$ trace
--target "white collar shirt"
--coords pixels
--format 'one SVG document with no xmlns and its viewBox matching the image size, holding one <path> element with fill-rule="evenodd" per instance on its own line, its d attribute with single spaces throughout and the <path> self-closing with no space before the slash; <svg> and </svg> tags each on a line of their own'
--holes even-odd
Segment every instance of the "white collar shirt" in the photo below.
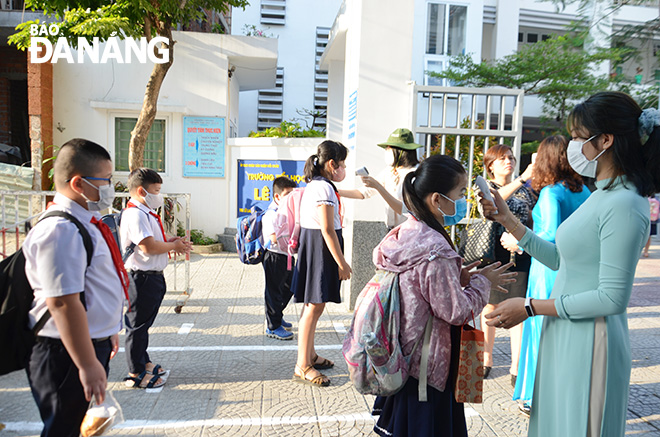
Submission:
<svg viewBox="0 0 660 437">
<path fill-rule="evenodd" d="M 314 179 L 308 183 L 306 187 L 300 203 L 300 227 L 308 229 L 321 229 L 320 218 L 318 211 L 318 206 L 322 205 L 333 206 L 334 212 L 333 216 L 334 230 L 342 229 L 342 223 L 340 213 L 340 201 L 334 188 L 328 180 L 320 179 Z"/>
<path fill-rule="evenodd" d="M 100 219 L 100 215 L 89 211 L 59 192 L 54 198 L 54 203 L 48 210 L 61 210 L 69 213 L 79 220 L 90 234 L 93 246 L 93 254 L 91 264 L 87 267 L 87 253 L 80 233 L 75 224 L 65 218 L 57 217 L 50 217 L 39 223 L 29 232 L 22 247 L 26 261 L 26 275 L 34 291 L 35 298 L 29 317 L 29 326 L 33 327 L 36 322 L 46 311 L 46 298 L 59 297 L 84 291 L 90 338 L 103 338 L 120 332 L 124 297 L 123 290 L 108 246 L 97 226 L 91 222 L 93 217 Z M 55 338 L 61 338 L 52 317 L 37 335 Z"/>
<path fill-rule="evenodd" d="M 168 261 L 167 253 L 157 254 L 148 254 L 140 249 L 139 244 L 148 237 L 153 237 L 155 241 L 164 242 L 163 233 L 153 210 L 132 197 L 130 201 L 136 207 L 128 207 L 122 212 L 120 226 L 120 239 L 122 246 L 122 252 L 133 242 L 136 246 L 134 252 L 125 262 L 126 270 L 158 271 L 162 271 L 167 267 Z"/>
</svg>

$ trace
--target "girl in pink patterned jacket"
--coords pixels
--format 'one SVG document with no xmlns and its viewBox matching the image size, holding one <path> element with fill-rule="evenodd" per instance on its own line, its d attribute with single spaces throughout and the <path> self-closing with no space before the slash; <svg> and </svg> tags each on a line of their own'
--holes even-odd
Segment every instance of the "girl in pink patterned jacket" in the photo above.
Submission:
<svg viewBox="0 0 660 437">
<path fill-rule="evenodd" d="M 468 180 L 465 170 L 457 160 L 445 155 L 435 155 L 423 161 L 417 169 L 406 176 L 403 185 L 403 199 L 412 216 L 404 223 L 392 230 L 374 250 L 374 262 L 378 269 L 399 272 L 401 312 L 400 337 L 404 355 L 410 355 L 417 340 L 421 338 L 428 317 L 433 317 L 428 366 L 428 402 L 418 402 L 418 382 L 421 348 L 416 348 L 410 362 L 410 377 L 403 389 L 393 396 L 376 398 L 373 414 L 381 415 L 374 429 L 380 436 L 467 436 L 463 405 L 455 401 L 453 391 L 454 368 L 456 364 L 461 325 L 473 314 L 478 315 L 488 301 L 490 289 L 515 281 L 514 274 L 506 272 L 510 264 L 501 267 L 496 263 L 474 272 L 468 272 L 474 265 L 462 269 L 462 259 L 457 253 L 444 227 L 453 225 L 463 218 L 467 210 L 465 196 Z M 434 255 L 434 262 L 427 262 Z"/>
</svg>

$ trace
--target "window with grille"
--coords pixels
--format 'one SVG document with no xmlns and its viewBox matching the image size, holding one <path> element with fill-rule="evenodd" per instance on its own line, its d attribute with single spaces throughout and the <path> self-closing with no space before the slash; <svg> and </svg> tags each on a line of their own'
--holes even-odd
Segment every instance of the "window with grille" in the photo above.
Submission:
<svg viewBox="0 0 660 437">
<path fill-rule="evenodd" d="M 314 88 L 314 112 L 321 114 L 326 114 L 327 110 L 328 82 L 328 72 L 320 69 L 319 65 L 320 61 L 329 39 L 330 28 L 322 27 L 317 27 L 316 30 Z M 324 130 L 326 127 L 326 115 L 315 119 L 314 125 L 311 127 L 318 130 Z"/>
<path fill-rule="evenodd" d="M 437 85 L 448 86 L 448 81 L 429 76 L 426 71 L 441 72 L 448 64 L 450 57 L 466 53 L 467 29 L 467 6 L 455 5 L 440 3 L 428 3 L 427 15 L 426 48 L 424 59 L 424 66 L 425 70 L 424 83 L 430 85 Z"/>
<path fill-rule="evenodd" d="M 261 14 L 261 18 L 260 20 L 261 24 L 280 25 L 285 25 L 286 5 L 285 0 L 261 0 L 261 5 L 260 10 Z"/>
<path fill-rule="evenodd" d="M 426 53 L 436 55 L 454 55 L 465 54 L 466 44 L 467 14 L 467 6 L 462 6 L 437 3 L 429 3 L 428 7 L 427 26 L 427 36 Z"/>
<path fill-rule="evenodd" d="M 164 119 L 155 119 L 148 135 L 144 152 L 143 166 L 161 172 L 165 172 L 165 154 L 166 124 Z M 129 145 L 132 131 L 137 123 L 137 118 L 117 117 L 115 120 L 115 171 L 129 171 Z"/>
<path fill-rule="evenodd" d="M 260 90 L 258 93 L 258 114 L 257 127 L 259 131 L 272 127 L 279 126 L 283 119 L 283 68 L 277 67 L 276 87 L 268 90 Z"/>
</svg>

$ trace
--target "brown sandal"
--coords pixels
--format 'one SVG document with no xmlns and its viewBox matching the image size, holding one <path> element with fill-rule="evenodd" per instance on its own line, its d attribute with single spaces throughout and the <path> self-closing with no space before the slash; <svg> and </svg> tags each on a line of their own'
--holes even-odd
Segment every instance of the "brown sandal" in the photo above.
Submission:
<svg viewBox="0 0 660 437">
<path fill-rule="evenodd" d="M 333 367 L 334 367 L 334 362 L 333 362 L 328 359 L 320 357 L 321 356 L 316 355 L 312 360 L 313 364 L 313 367 L 318 370 L 322 370 L 329 369 Z M 317 361 L 321 358 L 323 359 L 319 361 Z"/>
<path fill-rule="evenodd" d="M 320 373 L 320 374 L 310 379 L 305 376 L 313 369 L 313 366 L 311 365 L 304 369 L 297 365 L 294 367 L 302 372 L 302 376 L 295 373 L 294 369 L 293 381 L 297 382 L 310 385 L 319 386 L 325 387 L 330 385 L 330 380 L 324 375 Z"/>
</svg>

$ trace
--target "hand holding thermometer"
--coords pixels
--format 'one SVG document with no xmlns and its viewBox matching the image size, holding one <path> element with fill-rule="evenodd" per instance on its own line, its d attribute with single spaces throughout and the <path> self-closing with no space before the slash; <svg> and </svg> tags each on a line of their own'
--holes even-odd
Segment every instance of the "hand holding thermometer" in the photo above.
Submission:
<svg viewBox="0 0 660 437">
<path fill-rule="evenodd" d="M 484 178 L 480 175 L 478 175 L 475 180 L 475 184 L 484 195 L 484 199 L 491 201 L 495 206 L 495 203 L 491 193 L 490 192 L 490 188 L 488 184 Z M 497 210 L 494 212 L 497 214 Z"/>
<path fill-rule="evenodd" d="M 362 167 L 358 169 L 357 169 L 355 174 L 357 175 L 355 176 L 368 176 L 369 174 L 368 169 L 367 171 L 366 167 Z"/>
</svg>

